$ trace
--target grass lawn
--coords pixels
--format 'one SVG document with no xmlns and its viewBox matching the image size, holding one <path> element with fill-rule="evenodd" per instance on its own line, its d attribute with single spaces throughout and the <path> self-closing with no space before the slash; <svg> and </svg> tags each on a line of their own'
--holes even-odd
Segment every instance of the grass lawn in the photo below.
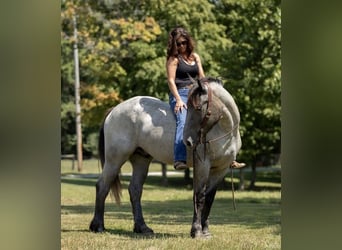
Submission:
<svg viewBox="0 0 342 250">
<path fill-rule="evenodd" d="M 97 234 L 89 232 L 88 228 L 94 212 L 95 190 L 95 184 L 98 178 L 85 178 L 78 176 L 77 170 L 71 170 L 71 161 L 63 160 L 61 164 L 61 249 L 216 249 L 281 249 L 281 237 L 280 208 L 281 194 L 280 177 L 275 174 L 263 174 L 256 183 L 259 191 L 235 191 L 236 206 L 237 210 L 233 211 L 232 194 L 230 187 L 230 177 L 226 176 L 225 183 L 217 193 L 210 215 L 210 230 L 212 238 L 204 240 L 191 239 L 190 234 L 192 215 L 192 194 L 191 185 L 185 182 L 182 173 L 168 176 L 168 187 L 161 186 L 161 176 L 148 176 L 144 188 L 142 203 L 145 221 L 155 232 L 154 236 L 146 237 L 133 233 L 133 220 L 127 187 L 129 183 L 130 177 L 125 175 L 121 179 L 123 187 L 122 206 L 117 206 L 109 195 L 106 202 L 105 217 L 105 226 L 107 230 L 105 233 Z M 85 160 L 83 167 L 82 175 L 99 174 L 98 160 Z M 161 171 L 160 164 L 151 164 L 150 171 Z M 122 173 L 129 173 L 131 168 L 128 162 L 122 169 Z M 172 166 L 168 166 L 168 170 L 172 170 Z M 248 175 L 244 178 L 248 181 Z M 235 177 L 234 183 L 238 181 Z"/>
</svg>

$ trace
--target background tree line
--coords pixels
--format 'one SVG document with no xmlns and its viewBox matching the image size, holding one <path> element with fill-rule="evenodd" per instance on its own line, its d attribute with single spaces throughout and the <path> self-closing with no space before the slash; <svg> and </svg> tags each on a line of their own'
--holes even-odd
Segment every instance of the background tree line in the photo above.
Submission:
<svg viewBox="0 0 342 250">
<path fill-rule="evenodd" d="M 280 151 L 281 123 L 280 119 L 281 103 L 281 62 L 280 58 L 281 48 L 281 17 L 280 0 L 190 0 L 186 1 L 146 0 L 102 0 L 96 1 L 62 0 L 61 8 L 61 149 L 63 154 L 76 152 L 73 42 L 73 15 L 77 16 L 78 42 L 80 69 L 83 146 L 84 156 L 96 155 L 97 136 L 98 130 L 106 111 L 124 100 L 137 95 L 151 95 L 167 101 L 168 90 L 165 67 L 168 32 L 176 26 L 181 25 L 189 31 L 196 41 L 196 51 L 200 54 L 206 76 L 222 77 L 225 87 L 235 98 L 241 114 L 241 131 L 243 146 L 238 159 L 255 167 L 261 156 L 270 159 Z"/>
</svg>

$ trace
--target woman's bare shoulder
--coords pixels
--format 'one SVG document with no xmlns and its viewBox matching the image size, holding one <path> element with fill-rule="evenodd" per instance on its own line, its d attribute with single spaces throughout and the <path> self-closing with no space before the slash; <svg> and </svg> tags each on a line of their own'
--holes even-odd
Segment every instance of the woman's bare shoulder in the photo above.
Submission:
<svg viewBox="0 0 342 250">
<path fill-rule="evenodd" d="M 167 64 L 170 65 L 175 65 L 176 64 L 177 65 L 179 61 L 177 57 L 174 57 L 173 56 L 169 57 L 169 59 L 167 60 Z"/>
<path fill-rule="evenodd" d="M 200 56 L 195 52 L 193 54 L 194 58 L 195 56 L 196 61 L 200 60 Z"/>
</svg>

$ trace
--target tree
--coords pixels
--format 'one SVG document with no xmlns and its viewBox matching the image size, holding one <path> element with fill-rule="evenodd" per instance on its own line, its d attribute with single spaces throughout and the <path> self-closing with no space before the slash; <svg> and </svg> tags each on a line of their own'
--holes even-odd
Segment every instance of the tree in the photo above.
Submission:
<svg viewBox="0 0 342 250">
<path fill-rule="evenodd" d="M 132 80 L 127 76 L 132 72 L 136 72 L 135 67 L 135 49 L 143 47 L 155 39 L 160 32 L 160 28 L 153 18 L 147 17 L 142 21 L 134 20 L 130 18 L 112 17 L 103 2 L 95 3 L 91 3 L 80 1 L 63 1 L 62 6 L 62 111 L 62 123 L 67 124 L 73 124 L 68 120 L 74 117 L 67 112 L 66 106 L 70 112 L 74 100 L 71 86 L 74 82 L 71 76 L 73 62 L 71 58 L 73 39 L 72 31 L 73 29 L 72 16 L 76 15 L 78 19 L 78 28 L 80 64 L 81 92 L 82 116 L 85 141 L 85 147 L 90 147 L 88 151 L 95 151 L 95 145 L 91 145 L 87 144 L 87 139 L 92 133 L 96 133 L 106 111 L 124 99 L 130 97 L 130 91 L 134 91 L 137 85 L 131 84 Z M 74 132 L 66 128 L 66 126 L 62 126 L 62 135 Z M 69 150 L 75 145 L 67 145 L 63 143 L 62 150 Z M 141 93 L 138 89 L 135 93 Z"/>
<path fill-rule="evenodd" d="M 280 120 L 281 102 L 281 65 L 280 56 L 281 36 L 280 1 L 274 1 L 268 0 L 264 1 L 240 0 L 223 0 L 221 1 L 216 1 L 217 9 L 218 21 L 226 26 L 227 35 L 232 41 L 232 47 L 222 56 L 226 59 L 224 63 L 227 67 L 227 71 L 222 73 L 228 81 L 227 87 L 233 94 L 237 102 L 241 115 L 241 132 L 243 143 L 243 147 L 239 156 L 246 161 L 251 163 L 255 174 L 255 165 L 262 155 L 269 159 L 276 153 L 280 153 L 280 146 L 281 124 Z M 253 179 L 250 187 L 254 186 Z"/>
</svg>

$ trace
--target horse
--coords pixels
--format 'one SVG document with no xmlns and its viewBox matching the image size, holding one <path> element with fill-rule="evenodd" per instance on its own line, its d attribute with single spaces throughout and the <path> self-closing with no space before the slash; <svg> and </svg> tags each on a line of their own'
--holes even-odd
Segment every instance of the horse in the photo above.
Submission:
<svg viewBox="0 0 342 250">
<path fill-rule="evenodd" d="M 192 238 L 206 237 L 210 237 L 208 217 L 215 197 L 218 185 L 226 175 L 232 163 L 236 158 L 242 144 L 239 130 L 240 116 L 238 108 L 233 98 L 228 91 L 223 88 L 221 81 L 208 77 L 195 82 L 189 93 L 187 106 L 188 110 L 183 136 L 183 140 L 191 154 L 187 154 L 187 161 L 192 163 L 193 167 L 193 220 L 190 233 Z"/>
<path fill-rule="evenodd" d="M 154 234 L 153 230 L 146 225 L 143 215 L 141 201 L 143 186 L 147 176 L 149 165 L 153 159 L 168 164 L 173 164 L 173 158 L 174 152 L 173 148 L 176 122 L 173 112 L 168 104 L 156 98 L 147 96 L 136 96 L 121 103 L 112 109 L 105 117 L 99 133 L 98 149 L 101 165 L 103 169 L 96 184 L 96 194 L 94 215 L 89 227 L 90 231 L 101 232 L 105 231 L 104 220 L 105 199 L 111 190 L 116 202 L 120 204 L 121 191 L 120 170 L 123 164 L 128 160 L 132 163 L 132 176 L 128 188 L 134 221 L 133 232 L 144 234 Z M 205 78 L 210 81 L 206 86 L 213 85 L 209 92 L 210 98 L 205 98 L 206 91 L 208 92 L 208 87 L 200 88 L 202 81 L 193 85 L 189 95 L 191 102 L 188 103 L 188 115 L 184 133 L 184 142 L 187 146 L 187 161 L 189 166 L 194 165 L 194 217 L 191 232 L 191 237 L 197 237 L 209 235 L 207 218 L 215 195 L 218 179 L 223 178 L 226 173 L 226 169 L 235 158 L 239 147 L 238 133 L 236 125 L 240 121 L 236 105 L 228 92 L 212 78 Z M 203 149 L 207 143 L 197 143 L 197 134 L 192 133 L 190 124 L 195 128 L 199 127 L 201 132 L 200 139 L 205 137 L 211 140 L 208 157 L 204 157 L 204 163 L 200 162 L 197 156 L 193 157 L 193 152 L 207 154 Z M 205 114 L 208 119 L 202 117 L 198 107 L 203 108 L 202 102 L 207 103 L 207 111 L 211 111 L 211 115 Z M 216 105 L 219 110 L 219 120 L 215 112 Z M 227 129 L 232 130 L 229 135 L 225 134 Z M 210 165 L 210 172 L 204 167 Z M 200 203 L 205 197 L 205 204 Z M 195 124 L 197 120 L 202 124 Z M 195 96 L 199 97 L 197 102 Z"/>
</svg>

